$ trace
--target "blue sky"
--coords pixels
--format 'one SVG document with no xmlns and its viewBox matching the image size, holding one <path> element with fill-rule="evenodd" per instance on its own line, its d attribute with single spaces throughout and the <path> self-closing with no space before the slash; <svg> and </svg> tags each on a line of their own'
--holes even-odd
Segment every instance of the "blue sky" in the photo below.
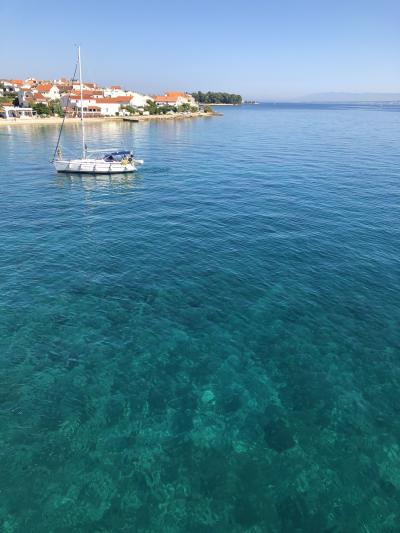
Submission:
<svg viewBox="0 0 400 533">
<path fill-rule="evenodd" d="M 107 84 L 121 84 L 125 87 L 151 93 L 169 90 L 220 90 L 242 93 L 246 98 L 269 99 L 292 98 L 313 93 L 332 91 L 361 92 L 400 92 L 400 2 L 392 0 L 334 0 L 288 0 L 240 2 L 220 0 L 196 2 L 178 0 L 174 2 L 106 1 L 34 2 L 23 0 L 17 4 L 10 2 L 0 2 L 0 77 L 24 78 L 29 75 L 44 78 L 72 75 L 76 42 L 82 45 L 85 79 Z"/>
</svg>

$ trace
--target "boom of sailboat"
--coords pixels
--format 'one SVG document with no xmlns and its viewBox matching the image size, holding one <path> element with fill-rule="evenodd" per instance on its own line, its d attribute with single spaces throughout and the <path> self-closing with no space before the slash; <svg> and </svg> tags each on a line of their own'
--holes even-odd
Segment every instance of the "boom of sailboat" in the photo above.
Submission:
<svg viewBox="0 0 400 533">
<path fill-rule="evenodd" d="M 85 127 L 83 107 L 83 90 L 82 73 L 81 54 L 80 47 L 78 47 L 78 60 L 79 72 L 80 94 L 80 118 L 82 142 L 82 158 L 67 159 L 63 158 L 62 152 L 60 146 L 61 136 L 65 120 L 65 116 L 61 126 L 52 162 L 58 172 L 77 173 L 106 174 L 125 173 L 137 171 L 137 166 L 143 164 L 143 160 L 135 159 L 132 151 L 128 150 L 123 150 L 115 148 L 109 149 L 88 150 L 85 138 Z"/>
</svg>

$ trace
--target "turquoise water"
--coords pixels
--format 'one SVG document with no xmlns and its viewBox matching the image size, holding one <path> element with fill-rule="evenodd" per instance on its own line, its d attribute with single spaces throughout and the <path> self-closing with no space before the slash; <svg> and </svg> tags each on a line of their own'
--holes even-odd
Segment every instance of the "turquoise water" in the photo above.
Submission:
<svg viewBox="0 0 400 533">
<path fill-rule="evenodd" d="M 0 443 L 0 526 L 2 532 L 130 532 L 202 533 L 211 532 L 396 532 L 400 530 L 400 242 L 400 109 L 323 106 L 247 106 L 224 110 L 224 117 L 170 123 L 88 125 L 91 144 L 132 146 L 146 164 L 135 177 L 80 177 L 55 174 L 48 163 L 57 135 L 57 126 L 0 128 Z M 78 128 L 67 126 L 64 151 L 79 145 Z"/>
</svg>

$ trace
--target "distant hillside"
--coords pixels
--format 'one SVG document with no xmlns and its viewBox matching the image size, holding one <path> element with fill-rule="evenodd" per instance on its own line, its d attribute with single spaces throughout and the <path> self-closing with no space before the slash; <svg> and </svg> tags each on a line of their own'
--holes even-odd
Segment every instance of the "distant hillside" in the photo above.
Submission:
<svg viewBox="0 0 400 533">
<path fill-rule="evenodd" d="M 329 92 L 325 93 L 320 93 L 312 94 L 296 99 L 296 101 L 307 102 L 340 102 L 344 103 L 346 102 L 350 103 L 355 102 L 393 102 L 400 101 L 400 93 L 357 93 L 335 92 Z"/>
</svg>

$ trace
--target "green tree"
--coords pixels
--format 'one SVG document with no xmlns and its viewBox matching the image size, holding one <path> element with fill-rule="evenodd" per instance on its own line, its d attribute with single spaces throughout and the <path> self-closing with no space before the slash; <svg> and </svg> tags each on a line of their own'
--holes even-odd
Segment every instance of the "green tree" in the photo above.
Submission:
<svg viewBox="0 0 400 533">
<path fill-rule="evenodd" d="M 190 112 L 191 110 L 191 105 L 188 103 L 183 103 L 185 104 L 181 104 L 178 108 L 178 111 L 181 112 Z"/>
<path fill-rule="evenodd" d="M 46 105 L 42 103 L 38 103 L 36 104 L 32 104 L 32 106 L 31 106 L 34 111 L 36 111 L 37 115 L 42 116 L 46 116 L 50 115 L 50 111 L 47 105 Z"/>
<path fill-rule="evenodd" d="M 122 106 L 122 108 L 121 109 L 126 111 L 131 114 L 134 114 L 138 111 L 135 108 L 129 105 L 125 105 L 127 106 Z"/>
<path fill-rule="evenodd" d="M 149 112 L 151 115 L 155 115 L 160 113 L 160 109 L 153 100 L 147 100 L 147 104 L 144 108 L 144 110 Z"/>
<path fill-rule="evenodd" d="M 158 107 L 158 110 L 160 114 L 165 114 L 171 111 L 174 112 L 178 111 L 176 110 L 178 109 L 174 106 L 169 105 L 166 105 Z"/>
<path fill-rule="evenodd" d="M 1 96 L 0 99 L 0 104 L 8 104 L 13 105 L 13 98 L 8 96 Z"/>
<path fill-rule="evenodd" d="M 60 100 L 51 100 L 48 105 L 49 113 L 52 115 L 64 116 L 64 111 L 62 107 L 61 102 Z"/>
</svg>

